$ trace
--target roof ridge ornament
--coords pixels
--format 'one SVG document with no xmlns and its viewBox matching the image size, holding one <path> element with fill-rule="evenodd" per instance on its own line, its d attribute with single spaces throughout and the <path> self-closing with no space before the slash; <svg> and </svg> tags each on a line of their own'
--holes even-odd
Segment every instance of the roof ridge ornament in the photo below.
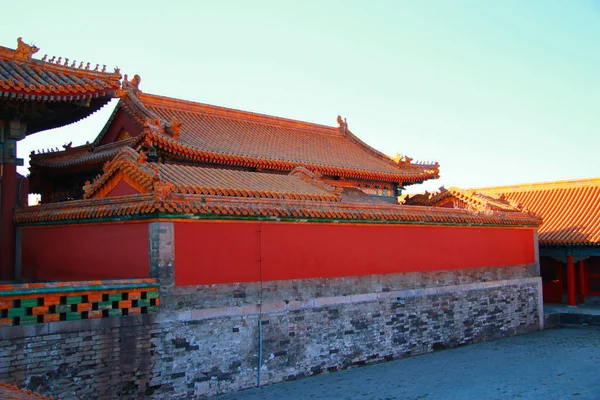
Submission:
<svg viewBox="0 0 600 400">
<path fill-rule="evenodd" d="M 27 43 L 23 42 L 22 37 L 17 37 L 17 48 L 13 56 L 13 59 L 21 61 L 26 61 L 30 60 L 33 55 L 34 54 L 39 51 L 38 47 L 34 45 L 28 45 Z"/>
<path fill-rule="evenodd" d="M 141 92 L 139 88 L 139 84 L 141 83 L 141 77 L 137 74 L 135 74 L 131 80 L 128 80 L 128 76 L 126 73 L 122 82 L 122 86 L 121 87 L 123 91 L 130 91 L 134 94 L 142 93 Z"/>
<path fill-rule="evenodd" d="M 346 118 L 342 118 L 341 115 L 339 115 L 337 116 L 338 128 L 339 130 L 341 135 L 346 135 L 348 131 L 348 125 L 347 120 Z"/>
<path fill-rule="evenodd" d="M 303 166 L 297 166 L 287 175 L 291 176 L 295 176 L 304 181 L 310 184 L 314 185 L 332 193 L 336 195 L 340 195 L 343 189 L 328 184 L 322 180 L 322 174 L 317 171 L 312 171 L 308 169 Z"/>
<path fill-rule="evenodd" d="M 138 157 L 137 160 L 138 163 L 142 164 L 146 164 L 147 162 L 148 157 L 146 153 L 142 150 L 141 149 Z"/>
<path fill-rule="evenodd" d="M 146 118 L 143 125 L 144 125 L 144 131 L 148 132 L 152 130 L 156 131 L 162 134 L 166 133 L 165 132 L 165 126 L 162 122 L 159 116 L 155 118 Z"/>
<path fill-rule="evenodd" d="M 397 154 L 393 157 L 393 161 L 397 163 L 400 166 L 410 166 L 413 159 L 414 158 L 409 157 L 405 155 L 399 154 L 401 153 L 395 153 Z"/>
<path fill-rule="evenodd" d="M 178 140 L 180 135 L 180 130 L 182 123 L 181 121 L 174 116 L 173 115 L 171 122 L 165 127 L 166 132 L 172 134 L 170 135 L 174 138 L 172 139 Z"/>
</svg>

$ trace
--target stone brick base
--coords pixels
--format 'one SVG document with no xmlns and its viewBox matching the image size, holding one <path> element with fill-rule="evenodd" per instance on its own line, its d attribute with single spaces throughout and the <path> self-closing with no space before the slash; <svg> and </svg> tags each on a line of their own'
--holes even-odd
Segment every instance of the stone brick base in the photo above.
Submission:
<svg viewBox="0 0 600 400">
<path fill-rule="evenodd" d="M 251 387 L 257 384 L 259 363 L 261 385 L 334 371 L 537 330 L 542 327 L 541 280 L 519 272 L 508 279 L 416 288 L 404 285 L 381 286 L 379 277 L 343 278 L 356 281 L 354 286 L 348 284 L 343 292 L 332 296 L 289 296 L 290 283 L 270 283 L 263 288 L 262 305 L 246 297 L 243 284 L 230 293 L 227 301 L 215 302 L 215 288 L 196 288 L 196 303 L 179 309 L 173 301 L 157 314 L 97 320 L 66 322 L 2 328 L 0 334 L 0 380 L 63 398 L 137 398 L 144 396 L 159 398 L 181 398 L 202 397 Z M 207 306 L 201 308 L 199 299 L 205 296 Z M 527 271 L 516 267 L 511 271 Z"/>
</svg>

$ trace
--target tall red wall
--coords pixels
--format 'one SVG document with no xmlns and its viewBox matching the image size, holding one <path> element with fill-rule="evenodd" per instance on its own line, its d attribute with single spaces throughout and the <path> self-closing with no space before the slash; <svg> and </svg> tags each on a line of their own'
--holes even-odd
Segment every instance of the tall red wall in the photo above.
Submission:
<svg viewBox="0 0 600 400">
<path fill-rule="evenodd" d="M 438 270 L 529 264 L 535 263 L 535 243 L 533 229 L 394 225 L 364 225 L 256 222 L 194 222 L 175 222 L 175 277 L 177 285 L 189 285 L 256 281 L 261 280 L 279 280 Z"/>
<path fill-rule="evenodd" d="M 22 277 L 44 280 L 82 280 L 140 278 L 149 277 L 149 228 L 147 223 L 80 225 L 41 227 L 22 227 Z"/>
</svg>

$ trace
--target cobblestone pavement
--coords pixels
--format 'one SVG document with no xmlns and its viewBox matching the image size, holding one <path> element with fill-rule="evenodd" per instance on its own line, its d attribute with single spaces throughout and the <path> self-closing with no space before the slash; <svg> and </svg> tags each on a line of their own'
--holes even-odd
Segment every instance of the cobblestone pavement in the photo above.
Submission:
<svg viewBox="0 0 600 400">
<path fill-rule="evenodd" d="M 298 400 L 313 399 L 366 400 L 509 399 L 578 399 L 600 399 L 600 329 L 594 328 L 578 329 L 563 328 L 467 346 L 420 356 L 334 373 L 218 396 L 214 400 L 262 400 L 281 399 Z"/>
</svg>

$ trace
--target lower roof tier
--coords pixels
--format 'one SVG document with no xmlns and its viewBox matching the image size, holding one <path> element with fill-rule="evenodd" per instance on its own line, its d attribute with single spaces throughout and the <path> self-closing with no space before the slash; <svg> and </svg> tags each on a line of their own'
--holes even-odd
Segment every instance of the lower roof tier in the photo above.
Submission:
<svg viewBox="0 0 600 400">
<path fill-rule="evenodd" d="M 178 218 L 248 218 L 277 220 L 358 222 L 365 223 L 400 223 L 536 227 L 541 222 L 537 217 L 517 211 L 507 211 L 452 209 L 391 204 L 384 201 L 373 201 L 373 197 L 354 188 L 340 188 L 331 186 L 323 181 L 320 175 L 299 167 L 287 175 L 278 175 L 256 172 L 230 170 L 148 162 L 146 155 L 127 148 L 105 165 L 102 174 L 84 186 L 85 199 L 21 208 L 16 211 L 15 220 L 18 224 L 61 223 L 82 220 L 88 221 L 167 217 Z"/>
</svg>

